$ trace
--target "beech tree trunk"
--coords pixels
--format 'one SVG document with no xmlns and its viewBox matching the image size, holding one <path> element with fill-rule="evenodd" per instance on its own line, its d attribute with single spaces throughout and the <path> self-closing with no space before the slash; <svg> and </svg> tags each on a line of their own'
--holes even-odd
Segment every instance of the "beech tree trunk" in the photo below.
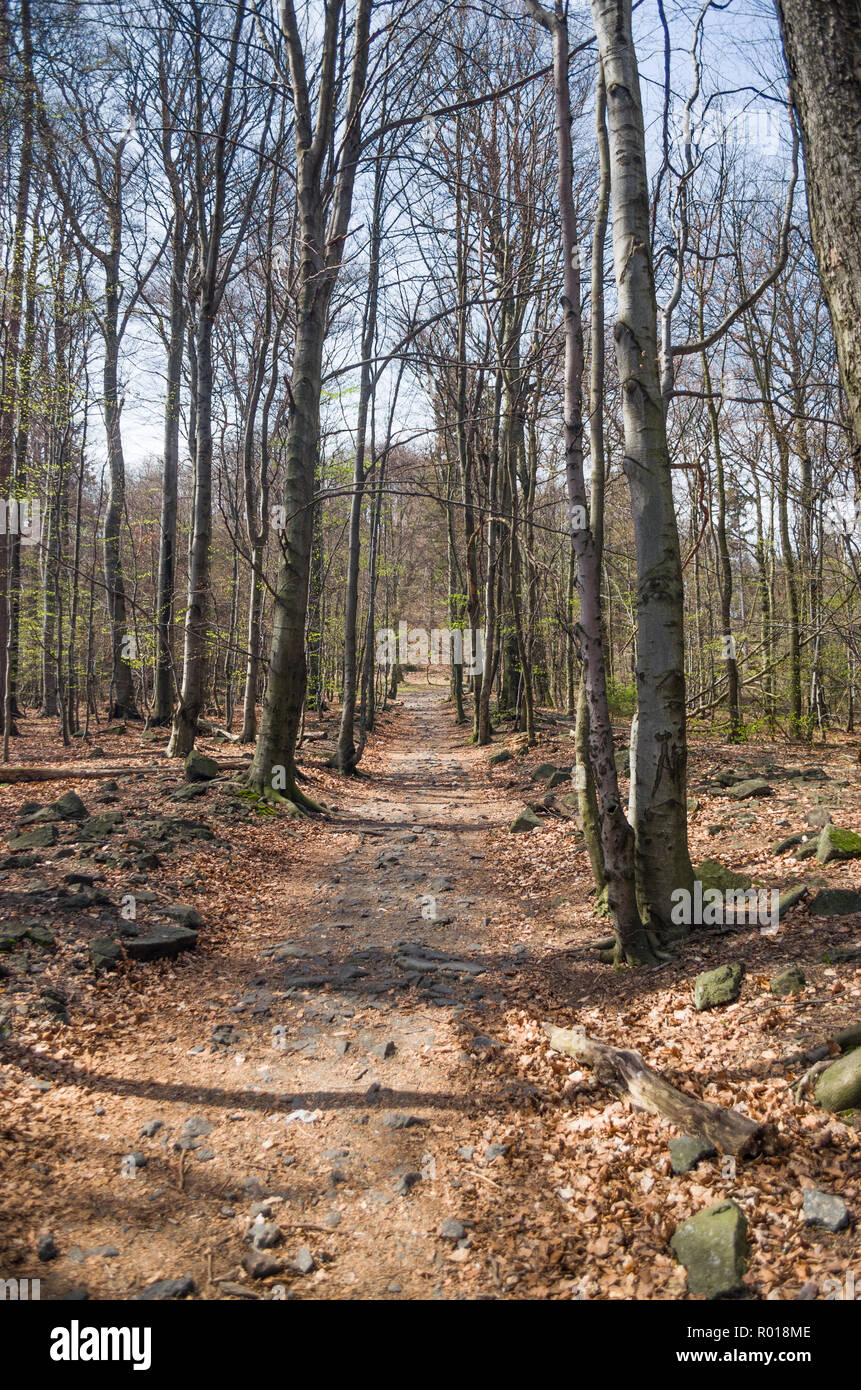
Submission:
<svg viewBox="0 0 861 1390">
<path fill-rule="evenodd" d="M 831 316 L 842 383 L 848 400 L 856 457 L 861 459 L 861 218 L 861 125 L 857 116 L 861 105 L 861 7 L 858 0 L 776 0 L 792 87 L 792 98 L 800 126 L 805 160 L 808 205 L 812 237 L 822 281 Z"/>
<path fill-rule="evenodd" d="M 650 196 L 638 67 L 631 29 L 631 0 L 590 0 L 606 87 L 610 149 L 612 220 L 617 309 L 614 334 L 622 397 L 625 455 L 623 463 L 630 491 L 637 549 L 637 692 L 639 716 L 636 769 L 636 848 L 638 891 L 656 927 L 667 937 L 678 932 L 671 923 L 672 895 L 677 888 L 692 891 L 693 877 L 687 842 L 686 771 L 687 760 L 683 623 L 683 583 L 658 356 L 657 309 L 650 239 Z"/>
<path fill-rule="evenodd" d="M 338 112 L 336 72 L 342 0 L 327 0 L 323 25 L 323 45 L 316 122 L 312 116 L 305 57 L 293 0 L 281 0 L 281 23 L 288 55 L 294 103 L 297 219 L 299 226 L 300 259 L 291 388 L 292 402 L 285 452 L 284 518 L 279 530 L 280 551 L 267 688 L 255 757 L 249 776 L 250 785 L 271 799 L 281 797 L 295 808 L 319 809 L 297 787 L 294 757 L 306 693 L 306 622 L 314 517 L 314 488 L 319 442 L 323 352 L 327 333 L 329 303 L 339 275 L 349 223 L 357 164 L 361 148 L 360 106 L 367 70 L 372 0 L 357 0 L 354 24 L 352 67 L 344 113 Z M 327 226 L 324 172 L 337 117 L 343 117 L 345 125 Z"/>
</svg>

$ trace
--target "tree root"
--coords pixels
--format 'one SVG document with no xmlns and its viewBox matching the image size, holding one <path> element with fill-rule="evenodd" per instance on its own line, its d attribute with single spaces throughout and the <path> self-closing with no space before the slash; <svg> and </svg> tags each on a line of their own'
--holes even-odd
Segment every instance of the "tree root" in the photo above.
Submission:
<svg viewBox="0 0 861 1390">
<path fill-rule="evenodd" d="M 753 1121 L 736 1110 L 728 1110 L 693 1097 L 677 1089 L 646 1064 L 638 1052 L 614 1047 L 591 1039 L 581 1029 L 567 1030 L 545 1023 L 544 1028 L 549 1038 L 551 1048 L 564 1053 L 594 1069 L 598 1079 L 619 1095 L 626 1096 L 634 1104 L 671 1122 L 683 1132 L 702 1136 L 721 1151 L 739 1157 L 748 1157 L 772 1146 L 773 1136 L 771 1126 Z"/>
</svg>

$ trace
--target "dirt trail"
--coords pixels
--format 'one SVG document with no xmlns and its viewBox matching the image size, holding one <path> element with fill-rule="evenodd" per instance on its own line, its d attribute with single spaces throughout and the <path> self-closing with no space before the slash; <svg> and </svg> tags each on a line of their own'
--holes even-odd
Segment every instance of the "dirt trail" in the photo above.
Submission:
<svg viewBox="0 0 861 1390">
<path fill-rule="evenodd" d="M 47 1076 L 54 1084 L 29 1111 L 39 1157 L 24 1243 L 31 1248 L 42 1230 L 54 1234 L 60 1258 L 28 1270 L 42 1278 L 43 1297 L 57 1297 L 84 1286 L 92 1297 L 128 1297 L 157 1279 L 190 1276 L 202 1297 L 239 1296 L 241 1282 L 256 1296 L 395 1297 L 445 1296 L 448 1276 L 472 1254 L 469 1214 L 457 1189 L 467 1174 L 493 1162 L 493 1099 L 477 1085 L 478 1061 L 494 1044 L 459 1019 L 499 1000 L 498 974 L 517 965 L 487 950 L 485 926 L 491 903 L 479 884 L 491 814 L 485 790 L 472 786 L 465 760 L 473 757 L 433 689 L 405 691 L 395 739 L 385 741 L 385 773 L 343 787 L 338 817 L 318 835 L 313 866 L 289 864 L 292 839 L 285 834 L 284 855 L 259 866 L 253 919 L 224 931 L 215 902 L 203 908 L 216 933 L 209 949 L 181 962 L 153 1012 L 138 1015 L 131 1031 L 120 1007 L 111 1033 L 89 1051 L 86 1030 L 51 1052 L 78 1070 L 75 1078 L 30 1065 L 30 1079 Z M 267 1259 L 283 1266 L 264 1281 L 243 1272 L 242 1259 L 263 1271 Z M 260 1227 L 255 1251 L 246 1230 L 256 1217 Z M 149 982 L 138 973 L 134 978 L 145 1003 Z"/>
<path fill-rule="evenodd" d="M 327 769 L 317 742 L 303 756 L 311 794 L 333 806 L 330 821 L 263 816 L 227 782 L 210 783 L 192 809 L 171 804 L 188 793 L 175 766 L 154 767 L 107 793 L 123 821 L 102 845 L 82 845 L 73 825 L 47 854 L 0 871 L 2 914 L 39 911 L 57 947 L 4 956 L 0 1002 L 13 1028 L 0 1050 L 0 1277 L 40 1278 L 43 1297 L 133 1298 L 163 1280 L 158 1296 L 212 1298 L 686 1298 L 685 1274 L 669 1247 L 677 1223 L 728 1197 L 745 1211 L 752 1237 L 745 1287 L 755 1299 L 824 1297 L 858 1260 L 858 1224 L 833 1234 L 807 1225 L 801 1215 L 804 1188 L 837 1194 L 857 1213 L 860 1140 L 856 1127 L 793 1097 L 811 1051 L 859 1018 L 858 916 L 816 918 L 802 900 L 773 939 L 755 927 L 698 933 L 670 963 L 650 971 L 613 971 L 586 945 L 600 931 L 583 841 L 571 819 L 550 813 L 531 835 L 508 835 L 512 815 L 535 795 L 537 764 L 570 765 L 569 727 L 549 719 L 539 747 L 494 768 L 454 722 L 442 689 L 414 685 L 382 719 L 357 777 L 346 781 Z M 769 846 L 827 804 L 844 825 L 854 819 L 845 750 L 810 752 L 830 768 L 782 780 L 756 814 L 740 811 L 714 777 L 715 764 L 739 756 L 705 748 L 693 773 L 692 842 L 699 857 L 716 854 L 775 887 L 802 873 L 812 885 L 857 886 L 856 863 L 788 866 Z M 596 1078 L 545 1046 L 544 1018 L 637 1050 L 673 1084 L 776 1126 L 777 1152 L 733 1166 L 714 1156 L 679 1174 L 670 1165 L 672 1126 L 619 1100 Z M 142 931 L 180 895 L 204 918 L 195 953 L 95 976 L 87 956 L 93 938 L 118 930 L 118 903 L 137 893 Z M 128 858 L 150 815 L 199 816 L 207 835 L 157 847 L 149 879 Z M 746 964 L 740 999 L 705 1013 L 692 1007 L 696 976 L 730 960 Z M 103 873 L 104 897 L 71 917 L 58 898 L 68 869 Z M 26 790 L 0 788 L 0 834 L 14 831 Z M 791 964 L 804 966 L 803 993 L 777 999 L 769 980 Z M 60 990 L 66 1021 L 53 1011 L 51 990 Z M 774 750 L 749 752 L 766 767 Z M 835 966 L 834 947 L 850 948 Z"/>
</svg>

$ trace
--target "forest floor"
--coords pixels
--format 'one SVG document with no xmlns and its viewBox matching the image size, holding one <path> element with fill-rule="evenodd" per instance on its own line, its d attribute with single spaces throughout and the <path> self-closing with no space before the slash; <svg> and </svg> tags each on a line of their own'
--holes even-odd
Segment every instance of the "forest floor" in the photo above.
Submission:
<svg viewBox="0 0 861 1390">
<path fill-rule="evenodd" d="M 794 1058 L 859 1020 L 860 961 L 827 964 L 825 948 L 858 941 L 861 917 L 814 918 L 803 900 L 771 938 L 757 928 L 697 933 L 672 962 L 651 971 L 614 970 L 587 945 L 607 929 L 594 914 L 587 855 L 573 820 L 549 815 L 531 835 L 510 835 L 507 826 L 535 791 L 528 772 L 544 760 L 571 767 L 569 723 L 550 720 L 525 758 L 512 735 L 478 750 L 454 721 L 442 689 L 414 681 L 381 720 L 357 778 L 345 782 L 324 766 L 325 739 L 302 751 L 309 792 L 331 807 L 331 819 L 299 821 L 263 814 L 223 778 L 186 803 L 173 801 L 183 776 L 136 733 L 97 735 L 108 759 L 138 769 L 109 782 L 70 779 L 0 787 L 0 834 L 13 836 L 22 803 L 77 791 L 91 813 L 117 812 L 121 818 L 94 843 L 64 821 L 55 845 L 1 861 L 0 917 L 47 927 L 52 939 L 24 939 L 0 959 L 0 1162 L 0 1277 L 40 1278 L 42 1298 L 133 1298 L 160 1280 L 187 1281 L 158 1292 L 213 1298 L 689 1298 L 668 1240 L 681 1220 L 728 1196 L 747 1214 L 751 1251 L 744 1285 L 753 1299 L 824 1298 L 852 1270 L 861 1288 L 861 1133 L 793 1092 L 808 1064 Z M 712 857 L 766 885 L 861 886 L 860 861 L 825 866 L 773 857 L 771 845 L 824 805 L 837 823 L 857 830 L 857 765 L 849 745 L 812 749 L 724 746 L 697 740 L 692 751 L 692 858 Z M 775 1151 L 733 1167 L 718 1156 L 679 1176 L 669 1166 L 670 1124 L 628 1105 L 547 1045 L 544 1020 L 637 1050 L 675 1086 L 775 1125 Z M 180 901 L 203 917 L 197 948 L 173 960 L 129 963 L 95 974 L 89 952 L 93 939 L 114 934 L 132 897 L 128 941 Z M 789 763 L 818 777 L 776 781 L 773 797 L 735 804 L 714 783 L 715 772 L 744 763 L 757 773 Z M 747 967 L 739 1001 L 706 1013 L 693 1009 L 694 977 L 729 960 Z M 800 1205 L 807 1186 L 843 1196 L 854 1222 L 838 1235 L 804 1225 Z M 42 721 L 24 720 L 15 762 L 56 759 Z M 798 963 L 808 979 L 803 993 L 776 999 L 768 983 L 780 968 Z M 68 873 L 89 876 L 86 903 L 68 905 Z M 502 746 L 516 755 L 501 767 L 487 761 Z"/>
</svg>

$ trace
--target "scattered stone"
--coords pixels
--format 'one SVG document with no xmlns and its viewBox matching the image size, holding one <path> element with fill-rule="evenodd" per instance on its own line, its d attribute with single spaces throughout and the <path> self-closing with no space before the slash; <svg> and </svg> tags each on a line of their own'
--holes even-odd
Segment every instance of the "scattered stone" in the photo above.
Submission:
<svg viewBox="0 0 861 1390">
<path fill-rule="evenodd" d="M 401 1112 L 391 1112 L 384 1115 L 382 1121 L 384 1126 L 391 1129 L 403 1129 L 423 1125 L 424 1121 L 419 1117 Z"/>
<path fill-rule="evenodd" d="M 485 1146 L 484 1152 L 484 1156 L 487 1162 L 492 1163 L 496 1158 L 504 1157 L 508 1154 L 510 1146 L 506 1144 L 496 1143 L 492 1143 Z"/>
<path fill-rule="evenodd" d="M 679 1138 L 671 1140 L 669 1146 L 672 1171 L 678 1175 L 686 1174 L 691 1171 L 702 1161 L 716 1156 L 717 1151 L 711 1143 L 699 1136 L 683 1135 Z"/>
<path fill-rule="evenodd" d="M 143 1137 L 152 1138 L 163 1126 L 163 1122 L 158 1119 L 154 1119 L 142 1126 L 139 1132 L 139 1137 Z"/>
<path fill-rule="evenodd" d="M 828 888 L 819 890 L 810 904 L 810 910 L 813 915 L 827 917 L 848 915 L 861 912 L 861 892 L 849 889 Z"/>
<path fill-rule="evenodd" d="M 305 1275 L 311 1273 L 315 1267 L 315 1263 L 310 1249 L 306 1246 L 301 1246 L 297 1252 L 293 1265 L 300 1274 Z"/>
<path fill-rule="evenodd" d="M 173 793 L 169 798 L 172 802 L 179 803 L 184 803 L 192 800 L 201 795 L 205 794 L 210 790 L 211 784 L 209 781 L 199 781 L 184 784 Z"/>
<path fill-rule="evenodd" d="M 861 1106 L 861 1048 L 857 1048 L 838 1059 L 819 1076 L 815 1089 L 815 1097 L 818 1104 L 827 1110 L 837 1113 Z"/>
<path fill-rule="evenodd" d="M 273 1222 L 268 1222 L 259 1217 L 253 1222 L 246 1235 L 246 1239 L 250 1241 L 256 1250 L 264 1250 L 273 1248 L 281 1243 L 283 1239 L 283 1235 L 279 1226 Z"/>
<path fill-rule="evenodd" d="M 506 763 L 512 760 L 513 754 L 507 749 L 501 749 L 489 757 L 489 767 L 498 766 Z"/>
<path fill-rule="evenodd" d="M 396 1195 L 405 1196 L 409 1196 L 412 1188 L 422 1181 L 421 1173 L 411 1171 L 402 1174 L 397 1177 L 394 1183 L 394 1191 Z"/>
<path fill-rule="evenodd" d="M 148 1286 L 139 1294 L 134 1296 L 136 1301 L 162 1301 L 185 1297 L 195 1292 L 196 1288 L 194 1279 L 187 1275 L 179 1278 L 160 1280 Z"/>
<path fill-rule="evenodd" d="M 714 970 L 701 973 L 695 981 L 694 1004 L 697 1011 L 702 1011 L 732 1003 L 739 998 L 745 968 L 742 963 L 735 962 L 726 964 Z"/>
<path fill-rule="evenodd" d="M 164 927 L 129 940 L 125 944 L 126 954 L 135 961 L 145 962 L 165 958 L 173 958 L 184 951 L 193 949 L 197 946 L 198 933 L 185 927 Z"/>
<path fill-rule="evenodd" d="M 395 1044 L 391 1039 L 370 1048 L 370 1055 L 375 1056 L 381 1060 L 385 1060 L 396 1054 L 397 1049 Z"/>
<path fill-rule="evenodd" d="M 849 1210 L 843 1198 L 812 1189 L 806 1189 L 803 1194 L 803 1212 L 805 1224 L 823 1228 L 835 1233 L 846 1228 L 849 1224 Z"/>
<path fill-rule="evenodd" d="M 526 807 L 515 819 L 511 824 L 509 828 L 509 833 L 520 833 L 529 832 L 541 827 L 541 822 L 539 818 L 530 808 Z"/>
<path fill-rule="evenodd" d="M 793 965 L 781 971 L 771 979 L 770 986 L 772 993 L 779 996 L 785 996 L 802 992 L 807 984 L 806 978 L 800 966 Z"/>
<path fill-rule="evenodd" d="M 772 853 L 776 858 L 799 846 L 804 842 L 806 836 L 801 832 L 796 832 L 777 843 L 773 846 Z"/>
<path fill-rule="evenodd" d="M 11 850 L 16 851 L 51 847 L 58 841 L 58 833 L 55 824 L 46 824 L 32 830 L 13 835 L 8 838 L 8 845 Z"/>
<path fill-rule="evenodd" d="M 748 1249 L 746 1217 L 734 1201 L 726 1200 L 707 1208 L 677 1227 L 670 1244 L 677 1258 L 687 1271 L 689 1292 L 693 1294 L 704 1294 L 711 1300 L 741 1291 Z"/>
<path fill-rule="evenodd" d="M 745 890 L 751 887 L 752 881 L 749 875 L 735 873 L 716 861 L 706 858 L 694 871 L 695 878 L 702 883 L 704 892 L 713 888 L 723 892 L 734 889 L 741 889 Z"/>
<path fill-rule="evenodd" d="M 786 913 L 800 902 L 807 894 L 809 890 L 806 882 L 789 888 L 780 894 L 778 901 L 778 920 L 782 921 Z"/>
<path fill-rule="evenodd" d="M 191 1116 L 183 1124 L 181 1133 L 183 1138 L 196 1138 L 208 1136 L 212 1132 L 213 1126 L 211 1123 L 201 1117 Z"/>
<path fill-rule="evenodd" d="M 826 808 L 822 807 L 818 807 L 810 810 L 806 813 L 805 818 L 806 823 L 813 827 L 824 827 L 830 824 L 832 820 L 831 812 Z"/>
<path fill-rule="evenodd" d="M 570 774 L 567 770 L 561 769 L 557 769 L 550 777 L 546 784 L 546 790 L 550 791 L 561 785 L 570 784 Z"/>
<path fill-rule="evenodd" d="M 439 1227 L 439 1234 L 442 1239 L 454 1242 L 456 1242 L 464 1238 L 466 1234 L 465 1226 L 458 1220 L 453 1218 L 448 1218 L 443 1220 Z"/>
<path fill-rule="evenodd" d="M 823 865 L 836 860 L 847 860 L 861 857 L 861 837 L 853 832 L 827 823 L 821 830 L 817 846 L 817 857 Z"/>
<path fill-rule="evenodd" d="M 727 791 L 727 795 L 734 800 L 742 800 L 752 798 L 768 797 L 774 795 L 774 789 L 764 778 L 755 777 L 733 785 Z"/>
<path fill-rule="evenodd" d="M 554 764 L 546 763 L 542 763 L 535 768 L 530 774 L 530 779 L 534 782 L 545 782 L 558 770 Z"/>
<path fill-rule="evenodd" d="M 52 1233 L 45 1233 L 39 1237 L 37 1245 L 37 1258 L 42 1262 L 48 1262 L 52 1261 L 58 1257 L 60 1252 L 56 1244 L 55 1238 Z"/>
<path fill-rule="evenodd" d="M 185 778 L 187 782 L 196 782 L 213 780 L 219 776 L 219 768 L 217 762 L 195 749 L 192 749 L 187 756 L 185 762 Z"/>
<path fill-rule="evenodd" d="M 281 1273 L 284 1267 L 281 1261 L 262 1252 L 254 1251 L 245 1255 L 241 1261 L 242 1266 L 252 1279 L 265 1279 Z"/>
<path fill-rule="evenodd" d="M 122 958 L 123 950 L 119 943 L 109 938 L 96 938 L 90 945 L 89 951 L 92 964 L 97 972 L 113 970 Z"/>
</svg>

